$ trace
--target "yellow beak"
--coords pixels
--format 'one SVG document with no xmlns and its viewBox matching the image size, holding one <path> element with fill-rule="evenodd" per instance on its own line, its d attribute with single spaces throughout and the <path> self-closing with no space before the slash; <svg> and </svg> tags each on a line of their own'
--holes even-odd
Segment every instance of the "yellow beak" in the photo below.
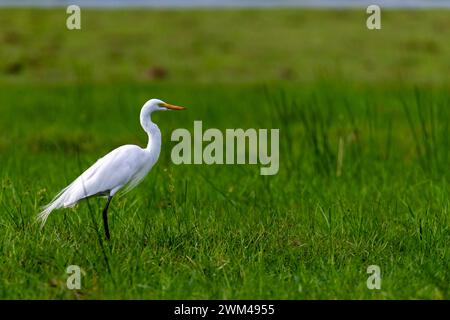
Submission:
<svg viewBox="0 0 450 320">
<path fill-rule="evenodd" d="M 163 103 L 159 105 L 161 106 L 171 110 L 182 110 L 186 109 L 185 107 L 173 105 L 165 103 Z"/>
</svg>

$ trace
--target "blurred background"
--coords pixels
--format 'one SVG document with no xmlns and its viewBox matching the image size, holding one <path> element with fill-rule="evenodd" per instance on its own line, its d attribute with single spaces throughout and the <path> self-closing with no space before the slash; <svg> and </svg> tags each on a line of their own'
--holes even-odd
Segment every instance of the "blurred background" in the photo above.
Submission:
<svg viewBox="0 0 450 320">
<path fill-rule="evenodd" d="M 47 6 L 55 6 L 75 4 L 83 6 L 95 6 L 99 7 L 118 6 L 155 6 L 166 7 L 177 6 L 179 7 L 194 6 L 254 6 L 258 7 L 267 6 L 271 7 L 278 6 L 294 6 L 301 7 L 310 6 L 314 7 L 318 6 L 329 7 L 350 7 L 367 6 L 371 4 L 376 4 L 385 7 L 409 7 L 413 8 L 422 7 L 449 7 L 448 0 L 381 0 L 377 1 L 359 0 L 165 0 L 80 0 L 75 2 L 67 0 L 2 0 L 0 3 L 5 5 Z"/>
<path fill-rule="evenodd" d="M 221 0 L 217 1 L 199 0 L 144 1 L 140 0 L 120 1 L 98 1 L 94 0 L 76 1 L 82 8 L 81 30 L 67 30 L 65 7 L 73 2 L 52 0 L 30 1 L 0 1 L 0 21 L 0 83 L 35 82 L 97 82 L 126 81 L 149 82 L 251 82 L 263 83 L 268 81 L 311 82 L 323 77 L 342 79 L 354 82 L 448 83 L 450 66 L 449 11 L 436 9 L 450 6 L 450 1 L 439 0 L 391 1 L 376 1 L 382 8 L 382 30 L 372 31 L 366 28 L 367 15 L 364 8 L 373 1 L 321 1 Z M 240 10 L 229 10 L 237 5 Z M 403 8 L 395 11 L 392 7 Z"/>
</svg>

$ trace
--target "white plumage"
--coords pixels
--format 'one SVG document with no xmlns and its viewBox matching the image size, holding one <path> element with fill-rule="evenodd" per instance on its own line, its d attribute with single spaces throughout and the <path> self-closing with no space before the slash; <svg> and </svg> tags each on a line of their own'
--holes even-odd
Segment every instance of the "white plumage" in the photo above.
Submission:
<svg viewBox="0 0 450 320">
<path fill-rule="evenodd" d="M 43 227 L 51 211 L 60 208 L 65 208 L 74 206 L 80 201 L 89 197 L 96 196 L 105 196 L 109 198 L 103 212 L 103 216 L 106 236 L 109 240 L 109 233 L 107 221 L 107 211 L 111 198 L 120 190 L 126 192 L 138 185 L 147 174 L 158 159 L 161 147 L 161 133 L 157 125 L 151 121 L 150 114 L 156 111 L 173 110 L 181 110 L 185 108 L 168 104 L 158 99 L 151 99 L 145 103 L 141 110 L 140 117 L 140 121 L 141 125 L 148 135 L 148 143 L 146 149 L 135 145 L 125 145 L 115 149 L 103 157 L 98 160 L 68 186 L 59 192 L 55 198 L 47 205 L 43 207 L 37 218 Z"/>
</svg>

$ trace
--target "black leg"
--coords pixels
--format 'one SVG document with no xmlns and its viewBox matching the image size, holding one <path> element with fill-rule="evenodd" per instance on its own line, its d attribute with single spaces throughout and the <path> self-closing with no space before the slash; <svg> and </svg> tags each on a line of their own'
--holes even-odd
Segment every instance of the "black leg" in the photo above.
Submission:
<svg viewBox="0 0 450 320">
<path fill-rule="evenodd" d="M 107 213 L 110 202 L 112 198 L 112 196 L 108 196 L 107 202 L 105 207 L 103 210 L 103 220 L 104 224 L 105 234 L 107 240 L 110 240 L 110 236 L 108 224 Z"/>
</svg>

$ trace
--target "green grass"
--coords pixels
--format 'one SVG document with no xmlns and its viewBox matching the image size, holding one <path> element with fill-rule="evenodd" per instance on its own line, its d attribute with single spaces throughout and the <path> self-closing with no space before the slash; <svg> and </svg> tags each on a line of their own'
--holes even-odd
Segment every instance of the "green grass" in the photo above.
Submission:
<svg viewBox="0 0 450 320">
<path fill-rule="evenodd" d="M 445 32 L 450 11 L 386 11 L 381 32 L 367 32 L 364 11 L 265 10 L 117 11 L 83 11 L 83 31 L 65 31 L 64 10 L 0 9 L 0 298 L 77 299 L 267 298 L 272 299 L 449 299 L 450 190 L 448 165 L 450 153 L 448 75 L 450 49 Z M 142 103 L 154 97 L 189 108 L 186 112 L 161 113 L 153 116 L 164 134 L 161 158 L 141 185 L 125 196 L 114 198 L 110 208 L 111 242 L 104 241 L 101 213 L 105 199 L 91 199 L 75 208 L 53 212 L 42 231 L 34 220 L 40 208 L 95 160 L 119 145 L 130 143 L 146 145 L 146 137 L 137 120 Z M 280 170 L 276 176 L 259 176 L 259 165 L 174 165 L 171 161 L 171 132 L 178 127 L 193 130 L 193 121 L 202 119 L 205 128 L 280 128 Z M 77 264 L 84 270 L 81 290 L 73 291 L 66 289 L 66 266 Z M 380 265 L 382 273 L 382 290 L 367 290 L 367 266 Z"/>
<path fill-rule="evenodd" d="M 1 146 L 1 197 L 2 213 L 0 217 L 1 285 L 3 298 L 368 298 L 449 298 L 449 250 L 448 97 L 445 90 L 377 89 L 348 88 L 335 84 L 318 83 L 307 88 L 289 87 L 270 89 L 258 86 L 230 86 L 215 88 L 195 85 L 175 87 L 134 85 L 85 87 L 27 87 L 27 93 L 20 87 L 10 87 L 0 94 L 2 108 L 1 129 L 8 133 Z M 137 189 L 123 197 L 113 199 L 110 219 L 112 238 L 111 243 L 104 243 L 100 212 L 105 200 L 93 199 L 74 209 L 54 212 L 42 232 L 33 221 L 39 207 L 97 158 L 122 143 L 146 144 L 145 135 L 140 129 L 137 118 L 142 100 L 156 94 L 191 108 L 184 113 L 159 113 L 156 119 L 163 132 L 163 155 L 148 177 Z M 170 132 L 179 126 L 192 130 L 193 120 L 204 119 L 204 127 L 257 127 L 280 128 L 281 145 L 280 170 L 277 176 L 260 176 L 258 166 L 219 166 L 172 165 L 170 159 Z M 75 263 L 86 271 L 80 293 L 65 288 L 65 267 Z M 373 292 L 366 288 L 366 267 L 379 264 L 383 273 L 382 290 Z M 344 141 L 341 174 L 337 176 L 337 152 L 340 138 Z"/>
</svg>

